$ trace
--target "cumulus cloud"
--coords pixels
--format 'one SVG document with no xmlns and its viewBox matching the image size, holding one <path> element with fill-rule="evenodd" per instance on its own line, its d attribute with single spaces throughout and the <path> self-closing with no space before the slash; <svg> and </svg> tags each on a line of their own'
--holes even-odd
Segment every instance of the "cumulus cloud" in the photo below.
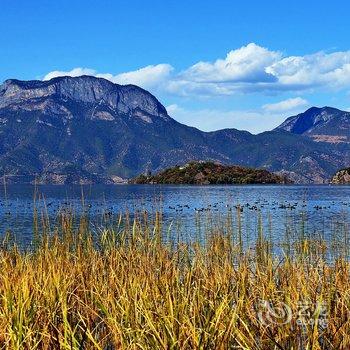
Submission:
<svg viewBox="0 0 350 350">
<path fill-rule="evenodd" d="M 103 77 L 119 84 L 134 84 L 157 91 L 175 95 L 188 96 L 227 96 L 239 93 L 254 93 L 258 92 L 275 93 L 290 91 L 300 91 L 320 89 L 341 89 L 350 87 L 350 51 L 342 51 L 330 53 L 322 52 L 313 53 L 303 56 L 287 56 L 278 51 L 271 50 L 253 43 L 231 51 L 224 58 L 219 58 L 212 62 L 201 61 L 196 63 L 180 72 L 175 72 L 174 68 L 169 64 L 150 65 L 133 71 L 118 74 L 100 73 L 88 68 L 75 68 L 70 71 L 55 71 L 47 74 L 44 79 L 50 79 L 57 76 L 66 75 L 76 76 L 86 74 Z"/>
<path fill-rule="evenodd" d="M 229 95 L 237 93 L 262 92 L 297 91 L 316 89 L 336 89 L 350 87 L 350 51 L 328 53 L 320 52 L 303 56 L 284 56 L 279 52 L 270 50 L 252 43 L 228 53 L 225 59 L 219 59 L 214 62 L 199 62 L 178 75 L 178 80 L 173 81 L 169 86 L 174 94 L 177 90 L 182 94 L 202 93 L 206 95 Z"/>
<path fill-rule="evenodd" d="M 162 82 L 168 79 L 173 68 L 170 64 L 159 64 L 157 65 L 150 65 L 143 68 L 137 70 L 119 74 L 114 76 L 109 74 L 98 75 L 119 84 L 133 84 L 145 87 L 153 86 Z"/>
<path fill-rule="evenodd" d="M 69 71 L 53 71 L 49 73 L 44 76 L 43 80 L 49 80 L 57 77 L 64 76 L 68 76 L 75 77 L 85 75 L 96 75 L 97 73 L 95 70 L 87 68 L 83 68 L 80 67 L 76 68 L 75 68 Z"/>
<path fill-rule="evenodd" d="M 331 87 L 342 87 L 350 84 L 350 51 L 338 52 L 328 54 L 323 52 L 304 56 L 296 56 L 286 57 L 276 62 L 267 68 L 267 72 L 277 77 L 280 85 L 292 87 L 294 86 L 300 88 L 319 86 L 324 84 Z"/>
<path fill-rule="evenodd" d="M 172 92 L 178 91 L 182 94 L 200 93 L 216 95 L 231 95 L 237 93 L 293 91 L 299 91 L 315 89 L 336 89 L 350 87 L 350 51 L 329 53 L 321 52 L 303 56 L 284 56 L 279 52 L 270 50 L 252 43 L 239 49 L 231 51 L 224 59 L 219 59 L 212 63 L 208 62 L 199 62 L 178 75 L 179 79 L 169 85 Z"/>
<path fill-rule="evenodd" d="M 115 75 L 108 73 L 99 73 L 93 69 L 85 68 L 75 68 L 70 71 L 54 71 L 47 74 L 42 80 L 48 80 L 60 76 L 72 76 L 72 77 L 84 75 L 90 75 L 107 79 L 115 83 L 120 84 L 134 84 L 146 88 L 151 88 L 164 82 L 168 80 L 170 74 L 173 69 L 172 65 L 166 64 L 160 64 L 156 65 L 150 65 L 140 69 Z"/>
<path fill-rule="evenodd" d="M 225 82 L 229 83 L 250 82 L 273 82 L 277 79 L 274 75 L 266 71 L 266 68 L 281 58 L 281 54 L 278 52 L 270 51 L 253 43 L 248 44 L 248 45 L 235 50 L 230 51 L 227 55 L 225 59 L 219 59 L 212 63 L 210 62 L 199 62 L 194 65 L 182 73 L 181 76 L 186 80 L 202 83 L 216 83 Z"/>
<path fill-rule="evenodd" d="M 291 98 L 275 103 L 267 104 L 263 105 L 262 109 L 268 112 L 282 112 L 293 111 L 299 108 L 303 108 L 309 104 L 308 101 L 300 97 L 295 97 L 297 98 Z"/>
</svg>

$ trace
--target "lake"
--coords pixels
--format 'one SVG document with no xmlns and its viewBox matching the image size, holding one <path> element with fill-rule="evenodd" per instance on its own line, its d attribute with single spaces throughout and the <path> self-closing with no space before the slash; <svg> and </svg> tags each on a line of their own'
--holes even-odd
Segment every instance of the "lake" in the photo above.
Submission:
<svg viewBox="0 0 350 350">
<path fill-rule="evenodd" d="M 350 196 L 350 186 L 314 185 L 310 186 L 282 185 L 200 186 L 162 185 L 94 185 L 88 186 L 70 185 L 62 186 L 44 185 L 35 187 L 30 185 L 9 185 L 0 187 L 0 230 L 3 235 L 8 229 L 13 233 L 17 241 L 25 245 L 32 240 L 34 207 L 38 208 L 39 215 L 48 216 L 53 228 L 58 215 L 63 210 L 70 210 L 77 214 L 88 212 L 93 230 L 99 230 L 106 225 L 113 224 L 116 220 L 118 214 L 128 212 L 132 215 L 139 211 L 148 211 L 151 215 L 157 211 L 162 211 L 169 235 L 180 235 L 183 240 L 190 240 L 198 234 L 202 234 L 208 226 L 220 225 L 230 219 L 229 223 L 235 229 L 239 226 L 247 240 L 254 239 L 260 230 L 277 241 L 288 233 L 293 234 L 301 231 L 314 236 L 321 236 L 328 239 L 335 234 L 342 235 L 345 231 L 349 232 Z"/>
</svg>

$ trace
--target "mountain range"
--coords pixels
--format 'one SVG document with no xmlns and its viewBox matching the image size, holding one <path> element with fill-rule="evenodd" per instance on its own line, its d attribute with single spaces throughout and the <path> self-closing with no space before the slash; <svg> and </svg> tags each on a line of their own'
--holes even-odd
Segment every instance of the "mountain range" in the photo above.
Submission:
<svg viewBox="0 0 350 350">
<path fill-rule="evenodd" d="M 94 182 L 113 183 L 148 171 L 156 172 L 169 167 L 195 160 L 215 161 L 225 164 L 232 164 L 267 169 L 287 176 L 296 183 L 327 183 L 336 171 L 350 165 L 350 113 L 329 107 L 318 108 L 312 107 L 305 112 L 289 118 L 274 130 L 254 135 L 246 131 L 228 129 L 206 132 L 181 124 L 169 116 L 165 107 L 151 94 L 142 88 L 132 85 L 118 85 L 104 79 L 90 76 L 75 77 L 60 77 L 47 81 L 22 81 L 13 79 L 5 81 L 0 87 L 0 174 L 4 174 L 11 182 L 33 182 L 35 178 L 42 183 L 90 183 Z"/>
</svg>

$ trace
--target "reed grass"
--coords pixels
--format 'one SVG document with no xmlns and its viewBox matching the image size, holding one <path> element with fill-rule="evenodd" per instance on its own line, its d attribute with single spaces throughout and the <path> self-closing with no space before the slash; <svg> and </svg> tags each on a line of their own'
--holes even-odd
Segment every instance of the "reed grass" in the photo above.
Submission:
<svg viewBox="0 0 350 350">
<path fill-rule="evenodd" d="M 144 213 L 131 219 L 128 215 L 120 216 L 110 228 L 93 233 L 87 217 L 64 213 L 53 231 L 46 228 L 50 225 L 44 220 L 35 219 L 35 241 L 31 249 L 21 249 L 6 235 L 0 249 L 0 349 L 258 349 L 309 349 L 350 349 L 350 263 L 344 254 L 329 260 L 329 244 L 320 238 L 301 237 L 283 248 L 284 254 L 274 254 L 271 241 L 260 226 L 258 237 L 250 249 L 243 249 L 242 234 L 240 227 L 231 228 L 230 216 L 220 225 L 211 227 L 204 242 L 198 239 L 186 243 L 176 239 L 164 239 L 166 229 L 160 213 L 153 215 Z M 307 322 L 300 325 L 300 316 Z"/>
</svg>

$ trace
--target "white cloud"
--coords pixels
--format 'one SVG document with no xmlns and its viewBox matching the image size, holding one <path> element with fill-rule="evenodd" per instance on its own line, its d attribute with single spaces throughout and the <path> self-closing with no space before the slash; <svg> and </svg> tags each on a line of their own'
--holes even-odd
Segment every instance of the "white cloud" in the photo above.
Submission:
<svg viewBox="0 0 350 350">
<path fill-rule="evenodd" d="M 109 74 L 100 74 L 99 76 L 110 80 L 116 83 L 125 85 L 126 84 L 133 84 L 138 85 L 144 87 L 149 87 L 154 86 L 168 79 L 173 68 L 170 64 L 159 64 L 157 65 L 150 65 L 143 68 L 137 70 L 119 74 L 114 76 Z"/>
<path fill-rule="evenodd" d="M 181 111 L 185 110 L 178 105 L 176 104 L 172 104 L 168 106 L 167 105 L 166 109 L 169 115 L 173 115 L 179 112 L 183 112 Z"/>
<path fill-rule="evenodd" d="M 189 68 L 181 74 L 184 78 L 184 80 L 203 83 L 235 82 L 270 82 L 275 81 L 275 77 L 273 75 L 266 71 L 266 68 L 281 58 L 281 54 L 278 52 L 270 51 L 253 43 L 248 44 L 248 45 L 235 50 L 230 51 L 227 55 L 225 59 L 217 59 L 214 63 L 206 62 L 199 62 Z"/>
<path fill-rule="evenodd" d="M 75 68 L 70 71 L 54 71 L 47 74 L 42 80 L 48 80 L 60 76 L 70 76 L 74 77 L 84 75 L 91 75 L 107 79 L 115 83 L 120 84 L 134 84 L 140 86 L 144 88 L 151 88 L 160 84 L 169 79 L 170 74 L 173 69 L 172 65 L 166 64 L 160 64 L 156 65 L 150 65 L 140 69 L 115 75 L 108 73 L 99 73 L 93 69 L 85 68 Z"/>
<path fill-rule="evenodd" d="M 239 93 L 276 93 L 288 91 L 300 91 L 320 89 L 326 90 L 350 88 L 350 51 L 328 53 L 324 52 L 313 53 L 305 56 L 287 56 L 278 51 L 273 51 L 253 43 L 231 51 L 223 58 L 210 62 L 201 61 L 180 72 L 174 72 L 173 67 L 169 64 L 150 65 L 134 71 L 126 72 L 115 75 L 108 73 L 102 74 L 92 69 L 86 68 L 75 68 L 68 72 L 56 71 L 47 74 L 44 78 L 46 80 L 57 76 L 66 75 L 76 76 L 86 74 L 103 77 L 119 84 L 135 84 L 155 92 L 161 92 L 174 95 L 187 96 L 227 96 Z"/>
<path fill-rule="evenodd" d="M 63 76 L 70 76 L 75 77 L 85 75 L 96 75 L 96 71 L 92 69 L 77 67 L 79 68 L 75 68 L 69 71 L 53 71 L 49 73 L 44 76 L 43 80 L 48 80 L 52 79 L 56 77 Z"/>
<path fill-rule="evenodd" d="M 281 85 L 292 87 L 304 88 L 324 85 L 330 87 L 342 87 L 350 84 L 350 51 L 344 52 L 337 52 L 329 54 L 322 52 L 304 56 L 293 56 L 284 58 L 267 67 L 267 71 L 277 77 L 278 77 L 278 83 Z"/>
<path fill-rule="evenodd" d="M 283 57 L 281 53 L 276 51 L 272 51 L 252 43 L 244 47 L 230 52 L 225 59 L 219 59 L 212 63 L 199 62 L 178 75 L 181 80 L 170 83 L 170 91 L 174 93 L 178 92 L 183 95 L 189 95 L 195 93 L 207 95 L 231 95 L 237 93 L 299 91 L 315 89 L 338 89 L 350 87 L 350 51 L 329 53 L 321 52 L 303 56 L 291 56 Z"/>
<path fill-rule="evenodd" d="M 248 111 L 246 110 L 229 110 L 207 109 L 202 109 L 198 110 L 192 109 L 185 109 L 176 104 L 173 104 L 166 107 L 169 115 L 181 123 L 192 126 L 204 131 L 210 131 L 227 128 L 233 128 L 241 130 L 246 130 L 256 134 L 267 130 L 271 130 L 281 124 L 286 118 L 278 112 L 270 112 L 260 109 Z"/>
<path fill-rule="evenodd" d="M 300 97 L 295 97 L 297 98 L 291 98 L 275 103 L 267 104 L 263 105 L 262 109 L 268 112 L 286 112 L 295 110 L 306 106 L 309 104 L 308 101 Z"/>
<path fill-rule="evenodd" d="M 228 96 L 232 95 L 232 88 L 225 84 L 201 83 L 194 82 L 183 80 L 178 79 L 174 79 L 169 81 L 164 86 L 166 92 L 175 95 L 186 96 L 208 97 L 213 96 Z"/>
</svg>

